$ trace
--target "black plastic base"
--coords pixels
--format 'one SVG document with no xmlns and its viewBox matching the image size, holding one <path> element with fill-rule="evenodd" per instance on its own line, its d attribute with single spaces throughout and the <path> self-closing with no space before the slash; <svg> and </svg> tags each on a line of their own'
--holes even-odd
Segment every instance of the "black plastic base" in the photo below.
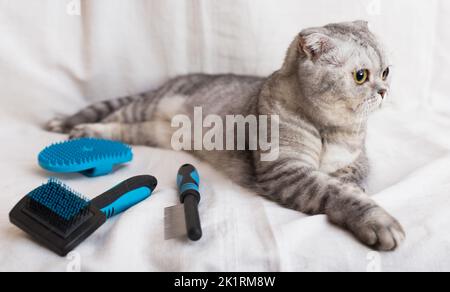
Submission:
<svg viewBox="0 0 450 292">
<path fill-rule="evenodd" d="M 25 196 L 14 208 L 10 213 L 10 222 L 15 225 L 33 237 L 35 240 L 59 255 L 64 257 L 106 222 L 106 216 L 101 211 L 94 207 L 90 207 L 89 214 L 84 221 L 79 223 L 70 233 L 64 235 L 49 224 L 47 224 L 43 221 L 36 220 L 31 211 L 27 210 L 28 203 L 30 199 Z"/>
</svg>

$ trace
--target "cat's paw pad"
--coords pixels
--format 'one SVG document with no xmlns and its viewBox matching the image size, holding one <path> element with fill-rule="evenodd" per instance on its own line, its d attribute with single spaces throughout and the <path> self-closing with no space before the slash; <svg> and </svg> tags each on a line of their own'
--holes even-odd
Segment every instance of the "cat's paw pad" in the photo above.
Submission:
<svg viewBox="0 0 450 292">
<path fill-rule="evenodd" d="M 352 232 L 365 244 L 381 251 L 392 251 L 399 247 L 405 238 L 405 233 L 402 227 L 398 221 L 381 208 L 375 208 L 367 214 L 362 217 L 355 222 L 351 222 L 349 226 Z"/>
<path fill-rule="evenodd" d="M 70 127 L 67 126 L 66 119 L 62 117 L 58 117 L 49 121 L 44 127 L 46 131 L 57 133 L 67 133 L 70 131 Z"/>
<path fill-rule="evenodd" d="M 93 138 L 102 138 L 102 136 L 101 125 L 95 125 L 84 124 L 76 126 L 70 131 L 69 135 L 69 139 L 88 138 L 88 137 Z"/>
</svg>

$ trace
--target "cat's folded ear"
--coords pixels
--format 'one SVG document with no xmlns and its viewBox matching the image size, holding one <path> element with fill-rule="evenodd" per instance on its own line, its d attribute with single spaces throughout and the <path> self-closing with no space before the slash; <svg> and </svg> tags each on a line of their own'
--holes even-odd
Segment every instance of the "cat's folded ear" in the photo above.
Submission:
<svg viewBox="0 0 450 292">
<path fill-rule="evenodd" d="M 353 24 L 361 29 L 365 30 L 369 30 L 369 22 L 364 20 L 356 20 L 358 21 L 354 21 Z"/>
<path fill-rule="evenodd" d="M 301 54 L 305 55 L 309 58 L 313 60 L 319 59 L 322 55 L 327 53 L 334 49 L 336 45 L 333 39 L 324 34 L 318 32 L 314 32 L 310 33 L 302 32 L 298 39 L 298 49 Z"/>
</svg>

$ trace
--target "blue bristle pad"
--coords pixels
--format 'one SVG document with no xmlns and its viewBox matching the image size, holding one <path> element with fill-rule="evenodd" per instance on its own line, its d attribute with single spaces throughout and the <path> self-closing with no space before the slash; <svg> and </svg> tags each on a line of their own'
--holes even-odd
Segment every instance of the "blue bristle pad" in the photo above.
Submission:
<svg viewBox="0 0 450 292">
<path fill-rule="evenodd" d="M 75 192 L 58 180 L 53 178 L 46 183 L 28 194 L 30 201 L 34 208 L 31 209 L 42 213 L 43 210 L 50 211 L 59 219 L 67 222 L 74 221 L 85 215 L 90 205 L 90 201 L 86 199 L 79 194 Z M 43 207 L 43 208 L 36 209 L 36 206 Z M 46 218 L 51 220 L 56 218 Z"/>
<path fill-rule="evenodd" d="M 132 159 L 132 154 L 131 147 L 125 144 L 119 142 L 93 138 L 82 138 L 52 145 L 44 149 L 39 155 L 39 162 L 42 167 L 48 170 L 56 172 L 80 172 L 97 168 L 101 169 L 112 170 L 112 166 L 116 164 L 128 162 Z"/>
</svg>

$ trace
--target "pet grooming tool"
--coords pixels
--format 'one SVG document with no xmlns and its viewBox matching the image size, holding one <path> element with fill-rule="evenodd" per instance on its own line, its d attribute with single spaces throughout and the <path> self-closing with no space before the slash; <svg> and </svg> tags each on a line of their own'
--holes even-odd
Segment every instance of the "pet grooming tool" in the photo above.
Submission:
<svg viewBox="0 0 450 292">
<path fill-rule="evenodd" d="M 197 241 L 201 239 L 202 235 L 202 231 L 198 208 L 201 196 L 200 197 L 199 186 L 200 180 L 198 171 L 196 170 L 194 166 L 186 164 L 180 168 L 177 178 L 177 182 L 181 204 L 176 206 L 170 207 L 165 209 L 165 240 L 181 237 L 187 235 L 190 240 Z"/>
<path fill-rule="evenodd" d="M 81 138 L 51 145 L 43 150 L 39 155 L 38 160 L 41 167 L 51 172 L 64 173 L 69 173 L 80 172 L 89 177 L 94 177 L 108 174 L 112 172 L 115 165 L 126 163 L 132 160 L 133 156 L 130 146 L 124 144 L 119 142 L 92 138 Z"/>
<path fill-rule="evenodd" d="M 123 212 L 135 205 L 148 198 L 156 188 L 157 180 L 151 176 L 136 176 L 125 181 L 91 201 L 78 194 L 56 179 L 50 179 L 47 183 L 31 192 L 16 205 L 10 214 L 10 221 L 15 225 L 33 237 L 38 242 L 61 256 L 65 256 L 106 222 L 110 218 Z"/>
</svg>

